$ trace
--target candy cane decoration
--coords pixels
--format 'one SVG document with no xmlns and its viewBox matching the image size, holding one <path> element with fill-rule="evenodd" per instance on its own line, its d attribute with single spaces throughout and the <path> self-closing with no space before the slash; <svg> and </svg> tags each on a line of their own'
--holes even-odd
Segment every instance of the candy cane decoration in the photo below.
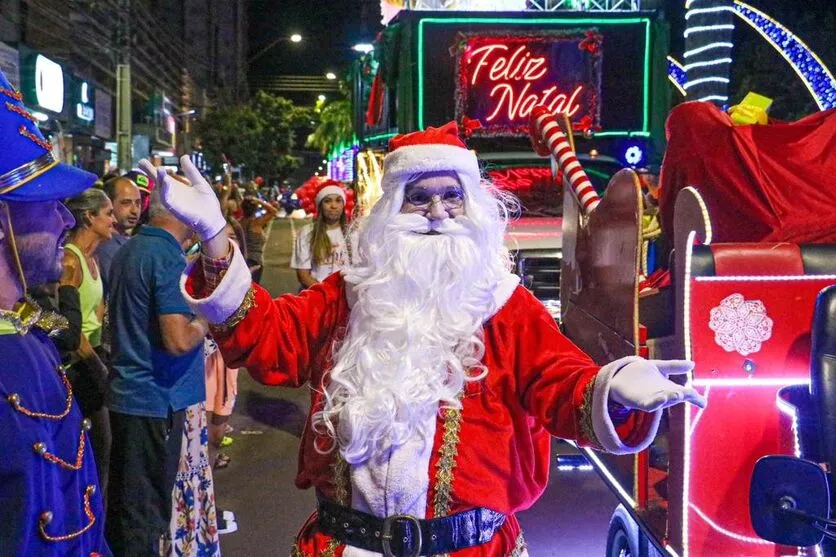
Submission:
<svg viewBox="0 0 836 557">
<path fill-rule="evenodd" d="M 569 184 L 586 217 L 600 204 L 600 198 L 594 188 L 576 157 L 566 136 L 561 130 L 554 115 L 544 106 L 539 106 L 534 108 L 531 114 L 531 135 L 535 148 L 541 156 L 549 153 L 553 156 L 564 177 L 565 182 Z"/>
</svg>

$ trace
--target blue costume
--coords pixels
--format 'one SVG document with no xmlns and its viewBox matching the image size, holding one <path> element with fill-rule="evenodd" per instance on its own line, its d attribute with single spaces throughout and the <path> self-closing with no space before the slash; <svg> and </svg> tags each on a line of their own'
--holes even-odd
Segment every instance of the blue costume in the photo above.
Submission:
<svg viewBox="0 0 836 557">
<path fill-rule="evenodd" d="M 74 401 L 56 349 L 46 333 L 36 328 L 23 335 L 0 326 L 0 353 L 3 357 L 0 373 L 0 392 L 6 405 L 0 413 L 0 429 L 3 433 L 0 475 L 0 554 L 35 556 L 88 556 L 94 554 L 109 555 L 103 536 L 104 517 L 94 461 L 86 430 L 88 425 Z"/>
<path fill-rule="evenodd" d="M 63 318 L 44 312 L 30 301 L 15 310 L 0 310 L 0 555 L 35 557 L 107 557 L 111 555 L 104 538 L 104 514 L 94 461 L 87 432 L 89 426 L 75 402 L 56 349 L 47 334 L 61 327 Z M 96 176 L 57 162 L 35 123 L 23 107 L 20 96 L 0 71 L 0 176 L 0 201 L 30 202 L 35 203 L 62 199 L 76 194 L 91 186 Z"/>
</svg>

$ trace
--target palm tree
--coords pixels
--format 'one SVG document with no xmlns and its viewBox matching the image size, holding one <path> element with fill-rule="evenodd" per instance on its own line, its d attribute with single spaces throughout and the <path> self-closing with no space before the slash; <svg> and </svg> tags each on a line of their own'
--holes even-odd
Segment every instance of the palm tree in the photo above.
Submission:
<svg viewBox="0 0 836 557">
<path fill-rule="evenodd" d="M 319 122 L 312 134 L 308 137 L 307 146 L 318 149 L 322 154 L 327 155 L 336 147 L 343 145 L 351 145 L 354 138 L 351 101 L 347 100 L 340 100 L 331 102 L 323 107 L 319 115 Z"/>
</svg>

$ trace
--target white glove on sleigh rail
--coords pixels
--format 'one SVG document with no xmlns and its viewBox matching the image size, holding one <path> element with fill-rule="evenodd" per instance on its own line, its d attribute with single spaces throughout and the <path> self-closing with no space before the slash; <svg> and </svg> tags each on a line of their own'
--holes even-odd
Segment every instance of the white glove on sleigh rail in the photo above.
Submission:
<svg viewBox="0 0 836 557">
<path fill-rule="evenodd" d="M 612 400 L 628 408 L 651 412 L 663 409 L 685 401 L 703 408 L 706 404 L 705 398 L 692 388 L 679 385 L 669 380 L 668 376 L 688 373 L 694 366 L 693 362 L 685 360 L 648 360 L 636 357 L 618 370 L 611 379 L 609 387 Z"/>
<path fill-rule="evenodd" d="M 687 373 L 693 368 L 693 361 L 666 361 L 648 360 L 635 356 L 629 356 L 612 362 L 602 367 L 595 380 L 592 403 L 592 421 L 595 434 L 603 450 L 615 454 L 629 454 L 641 451 L 649 446 L 656 434 L 661 416 L 660 410 L 684 402 L 688 402 L 704 408 L 706 400 L 692 388 L 679 385 L 669 380 L 666 376 Z M 635 439 L 628 445 L 620 437 L 610 417 L 608 408 L 610 400 L 630 409 L 641 410 L 652 414 L 653 418 L 646 435 L 641 439 Z"/>
</svg>

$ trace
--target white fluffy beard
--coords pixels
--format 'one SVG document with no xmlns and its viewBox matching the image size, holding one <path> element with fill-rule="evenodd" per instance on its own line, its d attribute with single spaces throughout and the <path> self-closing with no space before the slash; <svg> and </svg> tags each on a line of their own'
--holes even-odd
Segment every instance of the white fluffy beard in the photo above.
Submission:
<svg viewBox="0 0 836 557">
<path fill-rule="evenodd" d="M 335 440 L 347 463 L 358 464 L 400 445 L 416 435 L 426 438 L 440 407 L 461 407 L 458 397 L 467 381 L 481 380 L 488 371 L 481 362 L 484 351 L 482 324 L 495 312 L 494 289 L 507 272 L 507 253 L 500 243 L 505 225 L 491 222 L 481 226 L 465 216 L 434 223 L 416 214 L 397 214 L 392 217 L 372 214 L 360 242 L 366 264 L 351 269 L 346 275 L 347 288 L 354 288 L 358 298 L 352 308 L 346 338 L 335 348 L 334 367 L 327 380 L 324 408 L 313 415 L 314 430 Z M 431 229 L 438 234 L 423 234 Z"/>
</svg>

